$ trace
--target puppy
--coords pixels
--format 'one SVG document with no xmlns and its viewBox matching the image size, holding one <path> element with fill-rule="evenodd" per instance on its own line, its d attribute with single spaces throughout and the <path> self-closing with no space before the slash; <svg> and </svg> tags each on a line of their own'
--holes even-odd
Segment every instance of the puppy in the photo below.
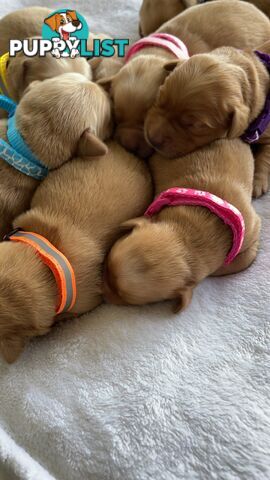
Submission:
<svg viewBox="0 0 270 480">
<path fill-rule="evenodd" d="M 261 12 L 252 5 L 239 1 L 218 0 L 204 5 L 198 5 L 188 9 L 163 26 L 157 32 L 171 34 L 180 38 L 186 45 L 190 55 L 202 52 L 210 52 L 213 48 L 225 45 L 231 45 L 237 48 L 253 47 L 268 40 L 270 35 L 270 22 Z M 164 67 L 169 60 L 175 59 L 173 53 L 162 48 L 148 46 L 135 54 L 115 76 L 98 82 L 110 92 L 114 103 L 115 115 L 117 125 L 116 137 L 125 148 L 136 153 L 140 156 L 145 157 L 149 156 L 153 150 L 149 146 L 145 140 L 143 132 L 143 127 L 146 114 L 154 102 L 159 88 L 164 82 L 169 73 Z"/>
<path fill-rule="evenodd" d="M 145 135 L 151 145 L 166 157 L 174 158 L 188 153 L 201 146 L 209 143 L 216 139 L 225 137 L 234 138 L 242 136 L 253 120 L 257 118 L 263 109 L 269 89 L 269 71 L 255 52 L 224 47 L 207 54 L 194 55 L 189 61 L 178 63 L 168 64 L 165 68 L 169 70 L 174 69 L 160 89 L 156 102 L 148 112 L 145 123 Z M 262 145 L 256 156 L 256 163 L 253 194 L 256 198 L 268 190 L 268 178 L 270 167 L 270 129 L 268 128 L 258 140 Z M 258 49 L 270 54 L 270 41 Z"/>
<path fill-rule="evenodd" d="M 33 6 L 31 7 L 27 7 L 10 13 L 0 19 L 0 55 L 2 55 L 9 51 L 9 43 L 11 39 L 22 40 L 27 38 L 41 35 L 42 28 L 45 18 L 51 13 L 50 9 L 43 7 Z"/>
<path fill-rule="evenodd" d="M 77 154 L 82 158 L 104 153 L 108 150 L 101 140 L 109 137 L 111 130 L 111 118 L 108 98 L 103 90 L 79 74 L 71 73 L 41 82 L 33 82 L 17 108 L 16 113 L 16 126 L 28 147 L 37 158 L 41 164 L 51 170 L 58 168 Z M 0 161 L 1 176 L 0 185 L 0 238 L 10 230 L 13 219 L 18 215 L 29 208 L 32 196 L 39 183 L 37 179 L 21 172 L 9 164 L 1 156 Z M 0 137 L 7 142 L 7 120 L 2 120 L 0 127 Z"/>
<path fill-rule="evenodd" d="M 24 230 L 37 233 L 43 236 L 69 260 L 75 273 L 77 292 L 77 300 L 70 313 L 83 314 L 94 308 L 102 302 L 102 264 L 105 254 L 116 239 L 120 223 L 134 216 L 142 214 L 152 197 L 150 174 L 143 163 L 115 142 L 108 142 L 108 154 L 90 159 L 82 158 L 83 144 L 78 152 L 79 156 L 51 173 L 36 191 L 29 211 L 14 220 L 14 226 L 19 226 Z M 49 268 L 37 257 L 35 249 L 22 243 L 10 242 L 3 242 L 0 246 L 0 352 L 9 363 L 15 361 L 31 337 L 46 334 L 57 319 L 55 312 L 58 301 L 58 293 L 56 283 Z M 95 127 L 99 133 L 107 129 L 108 125 L 102 125 L 103 114 L 110 109 L 109 100 L 104 107 L 104 97 L 98 86 L 94 85 L 95 101 L 89 102 L 92 108 L 91 119 L 96 112 L 96 122 Z M 58 123 L 56 135 L 66 126 Z M 66 113 L 67 123 L 72 118 Z M 33 121 L 32 127 L 36 137 L 35 125 Z M 76 130 L 75 122 L 71 122 Z M 51 138 L 47 138 L 48 146 Z"/>
<path fill-rule="evenodd" d="M 143 2 L 140 11 L 140 15 L 139 32 L 141 36 L 146 36 L 158 29 L 163 24 L 188 8 L 197 4 L 203 4 L 211 0 L 143 0 Z M 253 4 L 268 16 L 270 18 L 270 7 L 269 0 L 245 0 Z"/>
<path fill-rule="evenodd" d="M 49 53 L 44 57 L 35 56 L 33 57 L 26 57 L 23 52 L 19 52 L 15 57 L 9 57 L 7 62 L 5 74 L 5 82 L 7 86 L 7 91 L 4 93 L 17 102 L 21 99 L 25 91 L 31 82 L 37 80 L 44 80 L 55 77 L 62 74 L 75 72 L 85 76 L 87 80 L 92 80 L 92 74 L 91 67 L 85 58 L 80 57 L 76 58 L 56 58 Z M 28 40 L 32 42 L 33 38 Z"/>
<path fill-rule="evenodd" d="M 150 166 L 153 176 L 156 195 L 171 187 L 189 188 L 207 191 L 227 201 L 239 209 L 244 219 L 246 230 L 242 248 L 231 264 L 224 266 L 225 259 L 232 246 L 232 234 L 230 228 L 217 216 L 205 207 L 195 206 L 166 206 L 149 219 L 144 217 L 127 222 L 122 225 L 124 236 L 117 241 L 109 253 L 106 264 L 104 292 L 107 299 L 113 303 L 137 304 L 137 305 L 175 298 L 178 303 L 176 310 L 181 310 L 189 305 L 194 287 L 210 274 L 223 275 L 238 272 L 248 267 L 256 257 L 259 239 L 260 220 L 251 204 L 251 198 L 254 162 L 250 148 L 239 139 L 233 140 L 220 140 L 213 143 L 181 158 L 169 161 L 156 154 L 150 159 Z"/>
</svg>

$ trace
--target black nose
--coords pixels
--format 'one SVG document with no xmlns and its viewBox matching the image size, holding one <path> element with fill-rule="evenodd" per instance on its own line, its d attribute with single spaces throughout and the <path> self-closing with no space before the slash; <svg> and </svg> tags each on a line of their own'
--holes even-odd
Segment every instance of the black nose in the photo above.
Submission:
<svg viewBox="0 0 270 480">
<path fill-rule="evenodd" d="M 80 23 L 80 21 L 78 20 L 73 20 L 72 23 L 72 25 L 78 27 Z"/>
</svg>

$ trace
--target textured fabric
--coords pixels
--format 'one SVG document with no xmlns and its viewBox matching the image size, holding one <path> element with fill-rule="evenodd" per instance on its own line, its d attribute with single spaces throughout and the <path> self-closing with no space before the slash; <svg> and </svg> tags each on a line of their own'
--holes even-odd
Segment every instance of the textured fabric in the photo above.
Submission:
<svg viewBox="0 0 270 480">
<path fill-rule="evenodd" d="M 196 288 L 190 307 L 180 315 L 172 315 L 170 302 L 138 308 L 105 305 L 79 319 L 59 324 L 52 334 L 33 341 L 18 362 L 10 366 L 0 361 L 0 480 L 258 480 L 270 480 L 270 352 L 269 348 L 270 334 L 269 322 L 270 314 L 270 194 L 253 203 L 263 220 L 261 242 L 257 260 L 250 268 L 239 274 L 221 278 L 208 278 Z M 68 3 L 69 8 L 75 7 L 86 17 L 93 32 L 103 31 L 125 38 L 129 33 L 133 42 L 137 37 L 139 0 L 116 0 L 112 3 L 107 0 L 82 1 Z M 34 4 L 44 5 L 44 0 L 11 0 L 0 7 L 3 15 L 16 7 Z M 46 5 L 54 8 L 67 7 L 67 1 L 47 0 Z"/>
<path fill-rule="evenodd" d="M 189 57 L 188 51 L 186 46 L 181 40 L 174 36 L 169 34 L 163 33 L 155 33 L 150 35 L 139 40 L 132 45 L 128 51 L 125 60 L 126 62 L 130 60 L 133 56 L 141 50 L 150 46 L 162 48 L 171 52 L 176 58 L 181 59 L 188 59 Z"/>
<path fill-rule="evenodd" d="M 246 131 L 243 135 L 242 138 L 245 142 L 250 144 L 258 142 L 258 141 L 262 135 L 268 127 L 270 123 L 270 92 L 266 98 L 265 104 L 263 109 L 259 116 L 252 122 Z M 265 66 L 270 73 L 270 55 L 259 51 L 255 51 L 256 54 Z"/>
<path fill-rule="evenodd" d="M 240 251 L 243 243 L 245 232 L 245 225 L 243 217 L 240 211 L 234 206 L 213 194 L 208 192 L 191 189 L 174 187 L 163 192 L 154 200 L 145 213 L 145 216 L 151 217 L 160 211 L 163 207 L 187 205 L 194 206 L 201 206 L 208 209 L 220 218 L 231 228 L 233 236 L 233 244 L 231 249 L 227 255 L 224 264 L 227 265 L 233 261 Z"/>
</svg>

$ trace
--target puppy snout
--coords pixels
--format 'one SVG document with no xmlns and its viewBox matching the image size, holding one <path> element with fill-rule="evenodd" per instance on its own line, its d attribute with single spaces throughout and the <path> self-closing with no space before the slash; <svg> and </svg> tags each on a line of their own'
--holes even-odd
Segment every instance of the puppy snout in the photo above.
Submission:
<svg viewBox="0 0 270 480">
<path fill-rule="evenodd" d="M 72 23 L 73 26 L 78 27 L 80 25 L 80 21 L 77 19 L 78 20 L 73 20 Z"/>
<path fill-rule="evenodd" d="M 150 144 L 156 148 L 161 148 L 164 143 L 164 137 L 161 125 L 159 124 L 150 124 L 147 129 L 146 132 L 146 137 Z"/>
<path fill-rule="evenodd" d="M 118 129 L 116 133 L 116 137 L 122 145 L 129 151 L 137 155 L 142 158 L 147 158 L 153 153 L 153 149 L 148 145 L 145 139 L 142 131 L 134 129 Z"/>
</svg>

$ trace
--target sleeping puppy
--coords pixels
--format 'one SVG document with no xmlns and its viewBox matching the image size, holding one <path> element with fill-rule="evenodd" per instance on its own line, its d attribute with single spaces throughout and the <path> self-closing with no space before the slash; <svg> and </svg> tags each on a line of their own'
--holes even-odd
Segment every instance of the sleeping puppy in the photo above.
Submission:
<svg viewBox="0 0 270 480">
<path fill-rule="evenodd" d="M 88 312 L 102 302 L 102 265 L 105 254 L 116 239 L 120 223 L 143 213 L 152 196 L 150 174 L 143 163 L 116 143 L 111 141 L 106 155 L 88 159 L 82 156 L 86 144 L 74 151 L 78 156 L 58 169 L 52 172 L 36 191 L 29 211 L 14 220 L 14 226 L 19 226 L 26 231 L 34 232 L 44 237 L 69 260 L 75 274 L 77 293 L 76 301 L 68 315 L 78 315 Z M 58 318 L 55 314 L 59 295 L 56 282 L 50 269 L 41 261 L 34 248 L 25 244 L 11 241 L 0 243 L 0 351 L 7 362 L 14 362 L 21 352 L 31 337 L 47 334 Z M 93 94 L 92 102 L 88 102 L 93 112 L 90 117 L 96 114 L 96 123 L 91 125 L 99 133 L 104 133 L 108 128 L 109 99 L 104 106 L 104 96 L 97 85 L 92 84 Z M 72 118 L 72 111 L 66 118 L 64 125 L 59 122 L 55 134 L 59 133 Z M 79 97 L 75 100 L 77 111 L 81 108 Z M 36 137 L 39 133 L 33 121 L 32 128 Z M 77 131 L 75 119 L 81 121 L 74 116 L 73 128 Z M 47 137 L 48 146 L 51 139 Z M 63 146 L 59 145 L 60 153 Z"/>
<path fill-rule="evenodd" d="M 17 102 L 21 99 L 25 91 L 31 82 L 37 80 L 44 80 L 55 77 L 62 74 L 74 72 L 84 75 L 88 80 L 92 80 L 92 73 L 90 65 L 85 58 L 79 57 L 71 59 L 72 58 L 56 58 L 49 53 L 44 57 L 35 56 L 33 57 L 28 57 L 23 54 L 23 52 L 19 52 L 15 57 L 9 57 L 7 62 L 5 75 L 7 87 L 7 92 L 4 92 L 12 99 Z M 34 37 L 38 39 L 42 37 Z"/>
<path fill-rule="evenodd" d="M 165 68 L 172 71 L 161 88 L 154 105 L 148 112 L 145 123 L 145 135 L 149 143 L 163 155 L 172 158 L 189 153 L 199 147 L 219 138 L 234 138 L 242 136 L 253 120 L 257 118 L 263 109 L 269 89 L 269 72 L 260 59 L 254 52 L 241 50 L 228 47 L 224 47 L 207 54 L 196 55 L 186 62 L 168 64 Z M 256 162 L 253 194 L 256 198 L 268 190 L 268 177 L 270 169 L 270 129 L 268 128 L 258 141 L 262 145 L 256 156 Z M 270 54 L 270 41 L 259 49 Z"/>
<path fill-rule="evenodd" d="M 27 38 L 41 35 L 42 27 L 44 23 L 44 19 L 51 13 L 50 9 L 43 7 L 33 6 L 20 9 L 10 13 L 0 19 L 0 55 L 2 55 L 9 51 L 9 41 L 13 39 L 19 40 L 23 40 Z"/>
<path fill-rule="evenodd" d="M 101 140 L 107 138 L 111 132 L 110 110 L 107 96 L 103 90 L 80 74 L 70 73 L 42 82 L 33 82 L 17 108 L 15 115 L 16 126 L 28 147 L 42 165 L 50 170 L 58 168 L 69 160 L 75 155 L 88 159 L 91 155 L 103 154 L 108 150 Z M 0 238 L 11 229 L 12 222 L 15 217 L 29 208 L 32 197 L 40 181 L 20 171 L 9 164 L 0 156 L 1 177 L 0 184 Z M 7 120 L 2 120 L 0 127 L 0 138 L 7 142 Z"/>
<path fill-rule="evenodd" d="M 146 36 L 158 29 L 161 25 L 185 10 L 185 9 L 200 3 L 207 3 L 207 0 L 143 0 L 140 11 L 140 15 L 139 32 L 141 36 Z M 270 5 L 269 0 L 245 0 L 253 4 L 268 16 L 270 18 Z M 231 1 L 233 0 L 226 0 Z"/>
<path fill-rule="evenodd" d="M 116 75 L 100 82 L 111 94 L 113 101 L 117 126 L 116 137 L 125 148 L 136 153 L 140 156 L 145 157 L 149 156 L 153 150 L 148 146 L 143 133 L 143 127 L 146 114 L 154 102 L 159 88 L 164 82 L 169 73 L 164 67 L 169 60 L 176 60 L 174 54 L 163 48 L 149 46 L 135 53 L 135 54 Z M 164 25 L 157 32 L 171 34 L 180 38 L 186 45 L 190 55 L 202 52 L 208 52 L 217 47 L 225 45 L 231 45 L 237 48 L 253 47 L 268 40 L 270 36 L 270 22 L 260 11 L 250 4 L 233 0 L 229 2 L 225 0 L 220 0 L 202 5 L 198 5 L 187 10 Z M 213 22 L 208 21 L 213 18 Z"/>
<path fill-rule="evenodd" d="M 156 154 L 149 160 L 157 195 L 172 187 L 188 188 L 206 191 L 216 195 L 239 209 L 244 219 L 246 230 L 242 248 L 231 264 L 224 266 L 224 262 L 232 245 L 232 234 L 230 228 L 217 216 L 205 207 L 184 205 L 180 206 L 166 206 L 150 218 L 144 217 L 127 222 L 122 225 L 124 236 L 115 243 L 108 256 L 105 270 L 104 293 L 106 298 L 113 303 L 137 304 L 137 305 L 171 299 L 177 299 L 177 311 L 187 307 L 192 297 L 192 293 L 197 284 L 210 275 L 224 275 L 238 272 L 248 267 L 256 257 L 260 230 L 260 220 L 251 204 L 251 198 L 254 162 L 250 148 L 240 140 L 220 140 L 213 143 L 181 158 L 169 161 Z"/>
</svg>

